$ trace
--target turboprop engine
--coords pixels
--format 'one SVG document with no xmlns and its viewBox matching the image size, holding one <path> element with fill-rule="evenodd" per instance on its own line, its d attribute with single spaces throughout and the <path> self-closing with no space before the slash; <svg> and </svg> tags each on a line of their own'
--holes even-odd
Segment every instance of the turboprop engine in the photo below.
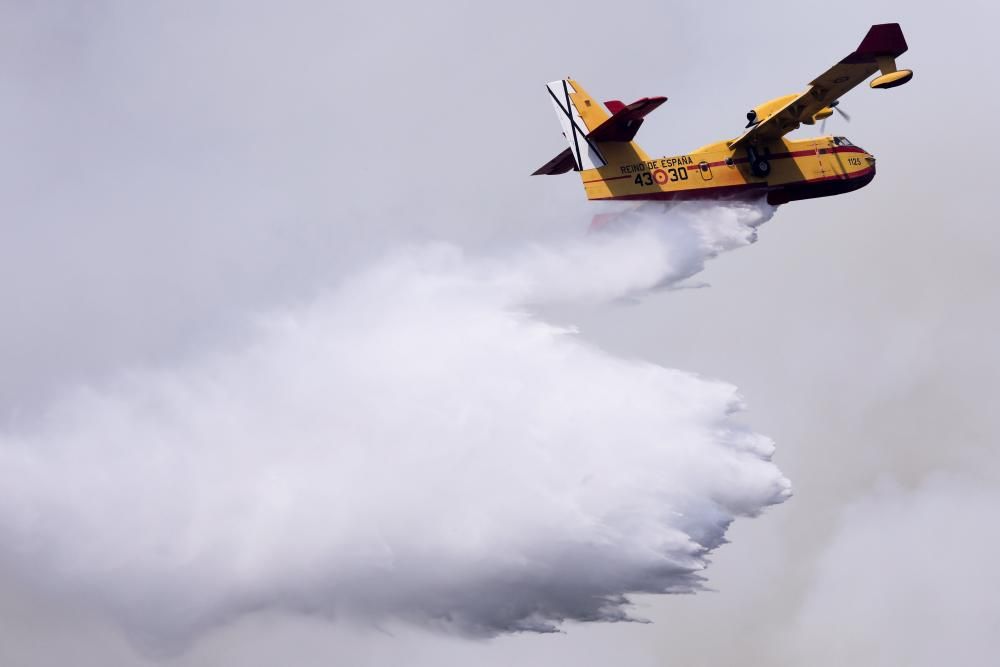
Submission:
<svg viewBox="0 0 1000 667">
<path fill-rule="evenodd" d="M 748 123 L 746 127 L 748 128 L 758 123 L 763 121 L 784 107 L 790 102 L 798 97 L 797 93 L 776 98 L 757 106 L 750 110 L 747 114 Z"/>
</svg>

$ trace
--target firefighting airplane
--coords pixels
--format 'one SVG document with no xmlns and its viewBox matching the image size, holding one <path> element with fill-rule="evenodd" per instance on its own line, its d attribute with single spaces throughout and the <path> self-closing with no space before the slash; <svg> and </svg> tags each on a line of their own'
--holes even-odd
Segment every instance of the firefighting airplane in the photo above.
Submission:
<svg viewBox="0 0 1000 667">
<path fill-rule="evenodd" d="M 765 196 L 770 204 L 777 205 L 796 200 L 840 194 L 866 186 L 875 176 L 875 157 L 840 136 L 792 140 L 783 136 L 804 124 L 811 125 L 832 115 L 842 96 L 878 70 L 881 74 L 870 82 L 870 88 L 887 89 L 902 85 L 912 78 L 911 70 L 897 70 L 895 60 L 908 49 L 899 24 L 873 25 L 857 49 L 812 82 L 806 91 L 770 100 L 748 111 L 746 130 L 737 138 L 713 143 L 686 154 L 652 159 L 633 140 L 646 115 L 666 101 L 666 97 L 646 97 L 627 105 L 614 99 L 605 103 L 607 112 L 574 80 L 569 78 L 546 85 L 570 147 L 537 170 L 533 175 L 579 172 L 589 200 L 745 199 Z"/>
</svg>

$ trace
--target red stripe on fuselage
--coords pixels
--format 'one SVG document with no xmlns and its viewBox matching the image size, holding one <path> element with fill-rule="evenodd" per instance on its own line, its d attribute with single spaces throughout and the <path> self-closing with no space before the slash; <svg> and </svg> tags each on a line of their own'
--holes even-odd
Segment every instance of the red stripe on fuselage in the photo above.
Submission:
<svg viewBox="0 0 1000 667">
<path fill-rule="evenodd" d="M 874 167 L 869 167 L 851 174 L 838 174 L 771 186 L 764 182 L 722 186 L 717 186 L 677 190 L 614 196 L 595 199 L 595 201 L 644 200 L 698 199 L 703 198 L 726 198 L 731 195 L 736 198 L 742 195 L 758 195 L 773 191 L 779 191 L 785 188 L 800 188 L 822 183 L 834 181 L 849 181 L 857 179 L 862 179 L 874 174 Z"/>
<path fill-rule="evenodd" d="M 619 176 L 604 178 L 600 178 L 591 180 L 583 181 L 584 185 L 585 184 L 608 181 L 618 180 L 626 178 L 632 178 L 632 175 L 623 175 Z M 636 172 L 639 173 L 646 173 L 644 172 Z"/>
<path fill-rule="evenodd" d="M 817 155 L 841 153 L 866 153 L 863 149 L 853 146 L 838 146 L 831 148 L 812 149 L 770 154 L 765 156 L 768 160 L 784 159 Z M 632 178 L 631 174 L 611 177 L 588 180 L 582 182 L 586 184 L 619 180 L 625 178 Z M 724 160 L 706 163 L 708 167 L 729 166 L 729 162 Z M 733 165 L 746 163 L 750 160 L 745 157 L 731 159 Z M 686 165 L 687 171 L 698 171 L 701 167 L 701 163 Z M 723 187 L 741 187 L 739 186 L 719 186 Z"/>
</svg>

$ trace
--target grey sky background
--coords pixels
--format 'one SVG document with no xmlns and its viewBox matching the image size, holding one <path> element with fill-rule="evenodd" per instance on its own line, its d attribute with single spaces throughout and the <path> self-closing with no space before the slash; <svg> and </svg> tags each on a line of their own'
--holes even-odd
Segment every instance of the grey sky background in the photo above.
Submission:
<svg viewBox="0 0 1000 667">
<path fill-rule="evenodd" d="M 652 154 L 675 154 L 739 132 L 746 108 L 799 88 L 855 47 L 871 23 L 899 21 L 911 48 L 899 63 L 916 71 L 912 84 L 886 93 L 858 88 L 842 101 L 854 120 L 827 125 L 878 156 L 878 177 L 857 194 L 785 205 L 761 230 L 759 244 L 716 259 L 696 280 L 712 287 L 667 292 L 633 305 L 547 308 L 546 316 L 578 326 L 583 336 L 614 352 L 734 382 L 751 405 L 745 420 L 777 441 L 776 462 L 794 484 L 795 497 L 759 519 L 737 523 L 708 573 L 716 593 L 637 600 L 650 625 L 569 626 L 565 635 L 508 637 L 484 642 L 262 614 L 232 624 L 166 664 L 272 664 L 293 655 L 297 664 L 548 664 L 555 663 L 824 664 L 982 664 L 1000 620 L 994 567 L 1000 543 L 993 514 L 997 499 L 997 273 L 992 152 L 982 130 L 996 99 L 991 49 L 998 10 L 984 3 L 795 3 L 638 6 L 627 12 L 605 3 L 425 3 L 342 8 L 323 3 L 229 3 L 15 3 L 0 5 L 0 142 L 0 195 L 5 215 L 0 230 L 0 424 L 21 429 L 68 386 L 100 382 L 124 368 L 164 365 L 239 343 L 255 313 L 303 300 L 389 247 L 411 240 L 445 238 L 489 254 L 518 241 L 587 226 L 593 212 L 576 178 L 527 178 L 528 173 L 564 148 L 542 84 L 570 73 L 600 99 L 666 94 L 670 101 L 648 120 L 637 139 Z M 0 657 L 8 664 L 145 664 L 106 620 L 42 595 L 0 572 Z"/>
</svg>

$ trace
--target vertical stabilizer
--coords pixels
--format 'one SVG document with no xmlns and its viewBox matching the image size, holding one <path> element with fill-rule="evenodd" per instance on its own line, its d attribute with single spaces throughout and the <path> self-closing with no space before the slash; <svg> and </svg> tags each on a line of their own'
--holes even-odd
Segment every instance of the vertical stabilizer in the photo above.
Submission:
<svg viewBox="0 0 1000 667">
<path fill-rule="evenodd" d="M 601 107 L 591 103 L 589 96 L 571 80 L 563 79 L 546 84 L 568 145 L 577 171 L 599 168 L 605 166 L 607 162 L 595 142 L 586 137 L 601 122 L 609 116 Z M 585 97 L 585 109 L 581 110 L 578 106 L 578 102 Z"/>
</svg>

